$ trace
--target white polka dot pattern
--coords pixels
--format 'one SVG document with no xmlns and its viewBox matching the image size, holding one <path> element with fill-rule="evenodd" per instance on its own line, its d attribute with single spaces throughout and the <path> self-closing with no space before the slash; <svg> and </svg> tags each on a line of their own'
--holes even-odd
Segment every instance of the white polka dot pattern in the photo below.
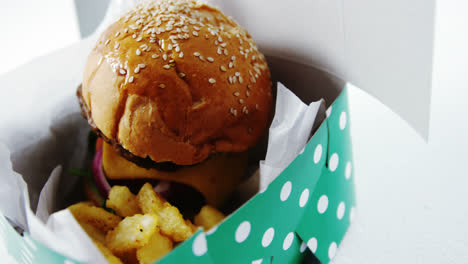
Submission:
<svg viewBox="0 0 468 264">
<path fill-rule="evenodd" d="M 334 172 L 337 168 L 339 163 L 339 157 L 337 153 L 333 153 L 330 158 L 329 163 L 329 167 L 330 171 Z"/>
<path fill-rule="evenodd" d="M 322 195 L 319 199 L 317 206 L 317 209 L 320 214 L 322 214 L 327 210 L 328 206 L 328 199 L 327 195 Z"/>
<path fill-rule="evenodd" d="M 291 192 L 292 186 L 292 185 L 291 181 L 287 181 L 283 186 L 281 190 L 280 197 L 281 201 L 283 201 L 283 202 L 287 200 Z"/>
<path fill-rule="evenodd" d="M 299 204 L 299 205 L 301 208 L 305 206 L 309 198 L 309 189 L 307 188 L 305 189 L 304 189 L 300 197 Z"/>
<path fill-rule="evenodd" d="M 204 255 L 207 251 L 207 244 L 205 235 L 202 231 L 194 240 L 192 246 L 192 250 L 194 255 L 196 256 L 200 256 Z"/>
<path fill-rule="evenodd" d="M 283 242 L 283 250 L 288 250 L 291 246 L 293 242 L 294 238 L 294 234 L 295 233 L 292 232 L 288 233 Z"/>
<path fill-rule="evenodd" d="M 345 204 L 344 202 L 340 202 L 340 203 L 337 210 L 337 216 L 338 220 L 341 220 L 343 217 L 345 213 Z"/>
<path fill-rule="evenodd" d="M 264 247 L 268 247 L 271 243 L 273 241 L 275 230 L 274 232 L 274 228 L 270 227 L 271 228 L 267 229 L 263 236 L 262 241 L 262 246 Z"/>
<path fill-rule="evenodd" d="M 243 221 L 238 227 L 235 234 L 235 238 L 236 242 L 241 243 L 245 241 L 249 235 L 250 234 L 251 226 L 250 222 L 247 221 Z"/>
<path fill-rule="evenodd" d="M 309 239 L 307 243 L 307 247 L 311 250 L 312 253 L 316 253 L 317 248 L 318 244 L 317 238 L 313 237 Z"/>
</svg>

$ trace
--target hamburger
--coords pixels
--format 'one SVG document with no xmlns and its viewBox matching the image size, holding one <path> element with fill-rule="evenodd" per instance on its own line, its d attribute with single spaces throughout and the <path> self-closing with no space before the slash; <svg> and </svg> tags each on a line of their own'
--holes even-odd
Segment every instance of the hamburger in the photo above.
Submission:
<svg viewBox="0 0 468 264">
<path fill-rule="evenodd" d="M 208 203 L 219 208 L 239 184 L 244 180 L 249 148 L 253 147 L 265 133 L 271 119 L 272 99 L 270 75 L 266 60 L 247 31 L 219 10 L 207 4 L 193 0 L 163 0 L 142 2 L 105 30 L 87 59 L 82 84 L 76 91 L 83 114 L 93 131 L 98 137 L 93 165 L 93 182 L 87 184 L 86 192 L 91 199 L 96 200 L 96 193 L 105 198 L 111 185 L 141 186 L 145 182 L 152 182 L 155 189 L 163 195 L 174 196 L 172 202 L 179 206 Z"/>
</svg>

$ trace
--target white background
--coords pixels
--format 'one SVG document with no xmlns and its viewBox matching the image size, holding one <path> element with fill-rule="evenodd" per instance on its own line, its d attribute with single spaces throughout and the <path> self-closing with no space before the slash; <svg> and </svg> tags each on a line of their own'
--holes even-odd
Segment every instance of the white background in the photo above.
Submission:
<svg viewBox="0 0 468 264">
<path fill-rule="evenodd" d="M 468 103 L 468 19 L 465 12 L 468 8 L 467 1 L 445 0 L 437 3 L 437 12 L 432 103 L 429 142 L 425 142 L 404 121 L 383 105 L 357 88 L 350 91 L 350 123 L 352 131 L 355 161 L 354 165 L 357 188 L 358 209 L 356 218 L 334 260 L 336 264 L 347 263 L 468 263 Z M 57 48 L 62 47 L 79 39 L 79 33 L 72 0 L 44 0 L 33 1 L 2 1 L 0 5 L 0 32 L 2 36 L 0 43 L 0 74 L 12 69 L 37 55 L 42 55 Z"/>
</svg>

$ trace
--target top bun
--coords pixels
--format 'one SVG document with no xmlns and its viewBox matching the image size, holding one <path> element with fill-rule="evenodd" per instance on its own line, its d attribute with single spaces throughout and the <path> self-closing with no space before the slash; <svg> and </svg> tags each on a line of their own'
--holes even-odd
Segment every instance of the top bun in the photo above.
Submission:
<svg viewBox="0 0 468 264">
<path fill-rule="evenodd" d="M 259 51 L 247 31 L 217 9 L 199 1 L 182 0 L 162 1 L 144 1 L 112 25 L 102 34 L 96 46 L 89 55 L 84 73 L 82 95 L 85 106 L 89 110 L 88 121 L 94 124 L 103 136 L 138 157 L 149 158 L 155 162 L 170 162 L 180 165 L 198 164 L 214 152 L 242 152 L 255 144 L 264 133 L 270 119 L 272 102 L 270 73 L 264 57 Z"/>
</svg>

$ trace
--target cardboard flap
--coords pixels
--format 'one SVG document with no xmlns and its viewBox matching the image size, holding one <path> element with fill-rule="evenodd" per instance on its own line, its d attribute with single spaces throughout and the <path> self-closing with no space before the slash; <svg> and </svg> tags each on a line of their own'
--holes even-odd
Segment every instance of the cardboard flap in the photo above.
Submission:
<svg viewBox="0 0 468 264">
<path fill-rule="evenodd" d="M 330 1 L 272 0 L 239 0 L 235 1 L 223 0 L 211 0 L 226 13 L 232 16 L 242 25 L 247 28 L 264 52 L 268 54 L 288 58 L 321 68 L 334 73 L 376 97 L 398 114 L 423 136 L 427 138 L 428 128 L 431 86 L 434 14 L 434 0 L 407 1 L 403 0 L 387 1 L 380 0 L 376 1 L 364 0 L 350 1 L 334 0 Z"/>
</svg>

